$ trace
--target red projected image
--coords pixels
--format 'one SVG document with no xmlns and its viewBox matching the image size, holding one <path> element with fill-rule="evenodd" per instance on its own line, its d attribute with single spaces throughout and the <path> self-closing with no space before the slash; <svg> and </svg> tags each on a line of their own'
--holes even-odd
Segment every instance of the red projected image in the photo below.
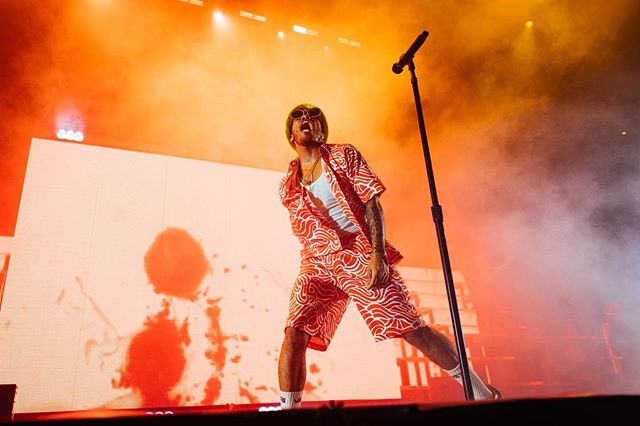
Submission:
<svg viewBox="0 0 640 426">
<path fill-rule="evenodd" d="M 179 381 L 184 371 L 186 363 L 183 347 L 190 343 L 186 323 L 179 329 L 175 323 L 168 318 L 169 312 L 169 303 L 167 302 L 163 311 L 145 321 L 144 329 L 133 338 L 128 347 L 126 358 L 126 363 L 122 370 L 120 380 L 114 383 L 115 388 L 130 388 L 139 399 L 136 405 L 144 407 L 173 406 L 180 405 L 180 396 L 171 397 L 169 393 Z"/>
<path fill-rule="evenodd" d="M 184 347 L 191 343 L 188 319 L 180 326 L 170 318 L 170 298 L 163 299 L 163 310 L 146 318 L 143 330 L 133 337 L 128 346 L 125 363 L 121 371 L 121 379 L 113 381 L 114 387 L 131 389 L 137 400 L 133 402 L 136 406 L 149 407 L 176 406 L 184 403 L 188 395 L 172 395 L 171 391 L 180 380 L 185 370 L 186 362 Z M 209 265 L 202 248 L 184 229 L 168 228 L 158 235 L 145 255 L 144 262 L 145 271 L 156 293 L 168 296 L 194 301 L 198 294 L 198 289 L 205 275 L 209 270 Z M 218 383 L 218 390 L 220 381 L 215 376 L 208 381 Z M 217 316 L 211 319 L 212 324 L 217 324 Z M 207 313 L 217 313 L 214 309 Z M 217 342 L 219 347 L 223 342 Z M 218 368 L 217 375 L 221 372 Z"/>
<path fill-rule="evenodd" d="M 174 228 L 168 228 L 158 235 L 144 257 L 144 268 L 150 282 L 153 286 L 156 293 L 180 298 L 193 301 L 197 296 L 198 289 L 210 267 L 200 244 L 185 230 Z"/>
<path fill-rule="evenodd" d="M 278 402 L 277 367 L 289 296 L 298 268 L 299 243 L 290 234 L 288 219 L 276 196 L 281 173 L 147 154 L 34 140 L 25 187 L 2 318 L 14 321 L 2 333 L 3 342 L 15 350 L 0 352 L 2 374 L 20 384 L 23 397 L 16 402 L 18 412 L 255 403 Z M 334 398 L 399 398 L 400 381 L 392 342 L 375 344 L 360 316 L 350 308 L 335 338 L 335 347 L 327 353 L 310 353 L 306 401 Z M 248 221 L 236 212 L 250 211 L 254 202 L 261 204 L 261 214 Z M 57 205 L 56 210 L 48 210 L 44 223 L 41 212 L 44 205 Z M 32 362 L 42 363 L 44 370 L 35 371 L 29 367 Z M 193 192 L 183 191 L 183 181 L 189 180 Z M 278 250 L 272 245 L 277 234 Z"/>
</svg>

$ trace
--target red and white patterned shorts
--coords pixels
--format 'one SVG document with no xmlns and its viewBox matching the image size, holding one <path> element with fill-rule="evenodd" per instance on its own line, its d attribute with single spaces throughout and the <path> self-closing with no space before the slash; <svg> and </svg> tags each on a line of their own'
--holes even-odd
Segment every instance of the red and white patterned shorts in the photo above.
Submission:
<svg viewBox="0 0 640 426">
<path fill-rule="evenodd" d="M 354 302 L 376 341 L 397 337 L 426 324 L 418 314 L 398 270 L 390 264 L 390 281 L 382 288 L 370 290 L 366 288 L 370 254 L 365 252 L 356 239 L 352 245 L 337 253 L 303 260 L 290 297 L 289 310 L 286 326 L 301 330 L 312 336 L 308 344 L 309 348 L 323 351 L 327 349 L 350 300 Z"/>
</svg>

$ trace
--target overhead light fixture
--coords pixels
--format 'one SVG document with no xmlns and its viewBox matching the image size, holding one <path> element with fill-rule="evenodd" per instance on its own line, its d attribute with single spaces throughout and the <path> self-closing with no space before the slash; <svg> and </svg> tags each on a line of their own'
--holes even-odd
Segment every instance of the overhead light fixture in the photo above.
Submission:
<svg viewBox="0 0 640 426">
<path fill-rule="evenodd" d="M 305 27 L 297 25 L 293 25 L 293 31 L 302 34 L 313 36 L 318 36 L 319 34 L 317 31 L 309 29 Z"/>
<path fill-rule="evenodd" d="M 339 37 L 337 38 L 339 43 L 347 45 L 354 47 L 360 48 L 361 47 L 361 43 L 357 41 L 342 37 Z"/>
<path fill-rule="evenodd" d="M 203 6 L 204 4 L 203 0 L 177 0 L 184 3 L 195 5 L 198 6 Z"/>
<path fill-rule="evenodd" d="M 263 16 L 251 13 L 251 12 L 244 11 L 240 11 L 240 16 L 250 19 L 265 23 L 267 22 L 267 18 Z"/>
<path fill-rule="evenodd" d="M 58 139 L 74 141 L 78 142 L 82 142 L 84 140 L 84 136 L 83 132 L 64 129 L 58 129 L 56 133 L 56 135 Z"/>
</svg>

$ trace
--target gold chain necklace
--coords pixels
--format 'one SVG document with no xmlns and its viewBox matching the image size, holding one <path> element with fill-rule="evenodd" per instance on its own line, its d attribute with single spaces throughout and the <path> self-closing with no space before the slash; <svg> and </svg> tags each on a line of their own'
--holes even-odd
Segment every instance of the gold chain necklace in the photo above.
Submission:
<svg viewBox="0 0 640 426">
<path fill-rule="evenodd" d="M 318 157 L 313 164 L 313 165 L 309 172 L 308 172 L 304 175 L 303 176 L 302 180 L 304 185 L 309 185 L 312 183 L 313 177 L 313 173 L 315 169 L 317 164 L 322 156 L 318 155 Z M 308 177 L 311 176 L 311 178 Z"/>
</svg>

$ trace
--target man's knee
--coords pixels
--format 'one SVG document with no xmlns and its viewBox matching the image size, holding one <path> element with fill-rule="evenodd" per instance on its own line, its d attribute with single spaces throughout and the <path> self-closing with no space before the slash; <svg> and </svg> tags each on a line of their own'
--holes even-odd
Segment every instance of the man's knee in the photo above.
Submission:
<svg viewBox="0 0 640 426">
<path fill-rule="evenodd" d="M 287 327 L 285 330 L 285 336 L 283 345 L 283 349 L 286 350 L 296 351 L 305 350 L 311 337 L 308 333 L 293 327 Z"/>
</svg>

